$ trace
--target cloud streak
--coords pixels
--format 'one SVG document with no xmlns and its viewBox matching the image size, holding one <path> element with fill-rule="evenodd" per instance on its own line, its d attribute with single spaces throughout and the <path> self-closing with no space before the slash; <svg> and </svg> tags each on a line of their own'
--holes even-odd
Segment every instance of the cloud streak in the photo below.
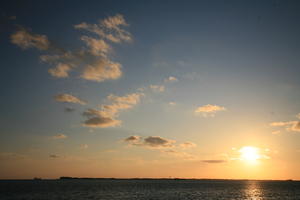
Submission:
<svg viewBox="0 0 300 200">
<path fill-rule="evenodd" d="M 214 117 L 216 113 L 222 111 L 226 111 L 226 108 L 221 106 L 208 104 L 207 105 L 201 106 L 197 108 L 194 112 L 197 114 L 199 113 L 203 115 L 205 117 Z"/>
<path fill-rule="evenodd" d="M 79 99 L 79 98 L 69 94 L 59 94 L 55 96 L 54 95 L 54 99 L 59 102 L 73 103 L 78 104 L 85 105 L 86 103 L 86 101 Z"/>
<path fill-rule="evenodd" d="M 67 136 L 63 134 L 59 134 L 54 136 L 51 138 L 55 140 L 60 139 L 66 139 L 67 137 Z"/>
</svg>

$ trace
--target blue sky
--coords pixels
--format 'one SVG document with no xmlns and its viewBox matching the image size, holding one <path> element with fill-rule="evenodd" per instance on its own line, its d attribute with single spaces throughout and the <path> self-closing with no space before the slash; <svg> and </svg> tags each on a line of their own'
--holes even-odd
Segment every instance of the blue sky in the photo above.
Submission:
<svg viewBox="0 0 300 200">
<path fill-rule="evenodd" d="M 234 177 L 231 172 L 221 173 L 226 167 L 236 165 L 231 150 L 253 145 L 260 149 L 271 149 L 264 162 L 278 165 L 278 170 L 262 177 L 263 172 L 251 174 L 250 178 L 299 178 L 295 172 L 299 164 L 299 121 L 300 73 L 299 63 L 300 41 L 299 10 L 300 4 L 295 1 L 126 1 L 27 1 L 7 1 L 1 3 L 1 63 L 0 158 L 7 162 L 3 170 L 8 173 L 0 178 L 36 176 L 30 172 L 17 174 L 9 168 L 18 162 L 21 167 L 30 159 L 33 166 L 59 163 L 67 167 L 71 158 L 92 158 L 94 164 L 109 162 L 117 169 L 111 171 L 102 166 L 97 166 L 107 174 L 85 173 L 76 170 L 69 175 L 126 177 L 130 176 L 157 177 L 164 174 L 149 174 L 146 167 L 141 167 L 140 174 L 134 174 L 134 169 L 142 162 L 156 167 L 156 162 L 168 166 L 175 162 L 184 162 L 183 170 L 191 162 L 213 160 L 221 164 L 218 168 L 208 165 L 204 169 L 215 171 L 217 178 L 243 178 L 248 175 L 241 173 Z M 114 77 L 95 80 L 94 75 L 87 69 L 98 69 L 93 61 L 98 60 L 119 65 L 120 75 L 116 71 L 100 74 L 104 77 Z M 51 55 L 61 56 L 70 51 L 73 57 L 52 62 L 43 62 L 40 56 Z M 133 160 L 130 172 L 116 173 L 123 157 Z M 90 25 L 95 24 L 107 34 L 100 36 L 82 26 L 84 22 Z M 40 167 L 40 176 L 55 177 L 67 172 L 61 169 L 55 173 L 47 174 L 46 167 Z M 65 70 L 63 74 L 56 73 L 60 62 Z M 119 41 L 109 40 L 109 33 L 113 33 Z M 192 177 L 193 174 L 177 174 L 175 169 L 174 175 Z M 72 95 L 72 102 L 68 102 L 67 97 L 57 95 Z M 283 165 L 290 170 L 290 174 L 284 174 Z M 39 42 L 29 45 L 25 42 L 34 42 L 37 37 Z M 189 148 L 180 149 L 187 141 Z M 99 120 L 91 126 L 90 119 Z M 194 177 L 202 177 L 206 175 L 196 173 Z M 120 24 L 115 25 L 113 20 L 121 20 Z M 26 41 L 15 36 L 26 36 Z M 66 107 L 75 109 L 66 113 Z M 112 158 L 107 152 L 115 152 Z M 86 103 L 78 103 L 79 99 Z M 139 136 L 127 140 L 131 136 Z M 105 25 L 105 20 L 111 21 Z"/>
</svg>

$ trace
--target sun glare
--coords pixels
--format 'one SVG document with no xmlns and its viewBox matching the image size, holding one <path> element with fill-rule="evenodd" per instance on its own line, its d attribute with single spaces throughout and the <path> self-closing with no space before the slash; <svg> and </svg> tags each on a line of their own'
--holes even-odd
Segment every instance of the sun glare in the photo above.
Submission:
<svg viewBox="0 0 300 200">
<path fill-rule="evenodd" d="M 247 162 L 251 163 L 255 163 L 258 159 L 260 159 L 259 149 L 255 147 L 249 146 L 245 146 L 243 147 L 239 150 L 240 154 L 240 159 Z"/>
</svg>

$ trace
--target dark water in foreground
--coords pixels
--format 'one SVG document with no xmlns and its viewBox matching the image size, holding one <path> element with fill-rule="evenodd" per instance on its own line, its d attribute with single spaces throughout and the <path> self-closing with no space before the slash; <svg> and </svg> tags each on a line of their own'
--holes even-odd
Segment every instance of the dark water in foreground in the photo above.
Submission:
<svg viewBox="0 0 300 200">
<path fill-rule="evenodd" d="M 28 180 L 26 181 L 0 181 L 0 200 L 7 200 L 9 199 L 14 200 L 34 200 L 81 200 L 85 199 L 92 200 L 96 199 L 115 200 L 148 199 L 146 200 L 167 199 L 171 200 L 182 199 L 189 199 L 193 200 L 200 199 L 232 199 L 259 200 L 263 199 L 272 200 L 300 200 L 300 181 L 237 181 L 205 180 L 50 180 L 34 181 Z"/>
</svg>

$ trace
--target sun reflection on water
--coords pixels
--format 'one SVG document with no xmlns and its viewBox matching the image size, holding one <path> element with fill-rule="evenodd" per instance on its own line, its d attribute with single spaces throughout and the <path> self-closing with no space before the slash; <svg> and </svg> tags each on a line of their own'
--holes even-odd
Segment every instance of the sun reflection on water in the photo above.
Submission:
<svg viewBox="0 0 300 200">
<path fill-rule="evenodd" d="M 253 200 L 262 200 L 263 198 L 263 190 L 261 188 L 261 183 L 258 181 L 249 181 L 246 183 L 246 187 L 244 192 L 245 192 L 246 199 Z"/>
</svg>

